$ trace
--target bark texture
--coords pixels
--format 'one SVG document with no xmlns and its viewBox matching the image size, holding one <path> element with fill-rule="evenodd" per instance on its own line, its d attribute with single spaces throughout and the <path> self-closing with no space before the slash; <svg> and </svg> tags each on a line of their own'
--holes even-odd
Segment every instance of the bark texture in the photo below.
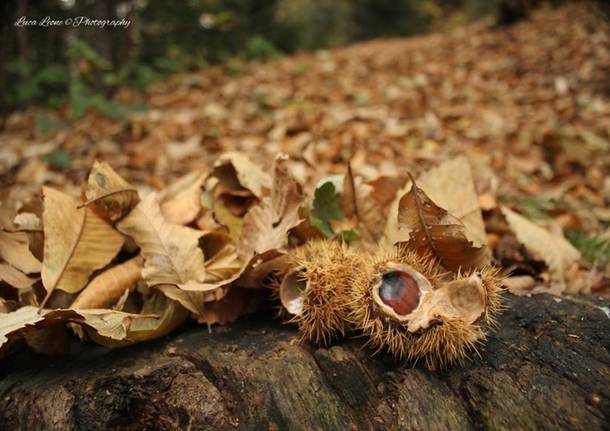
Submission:
<svg viewBox="0 0 610 431">
<path fill-rule="evenodd" d="M 510 307 L 500 319 L 500 326 L 483 349 L 481 358 L 443 372 L 429 372 L 417 366 L 397 364 L 383 356 L 372 357 L 358 340 L 346 341 L 322 350 L 296 344 L 294 329 L 264 316 L 245 318 L 210 335 L 203 327 L 192 327 L 156 342 L 113 351 L 87 345 L 79 351 L 62 357 L 46 357 L 23 352 L 0 362 L 0 429 L 23 430 L 172 429 L 249 430 L 373 430 L 568 429 L 597 430 L 610 428 L 610 322 L 608 303 L 583 299 L 559 298 L 543 295 L 531 298 L 507 297 Z"/>
</svg>

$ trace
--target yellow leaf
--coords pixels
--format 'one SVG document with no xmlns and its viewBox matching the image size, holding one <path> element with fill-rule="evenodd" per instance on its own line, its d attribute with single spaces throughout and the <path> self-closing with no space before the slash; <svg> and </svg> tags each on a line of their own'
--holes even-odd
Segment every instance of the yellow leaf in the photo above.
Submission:
<svg viewBox="0 0 610 431">
<path fill-rule="evenodd" d="M 47 298 L 56 288 L 71 293 L 76 293 L 83 288 L 92 272 L 108 264 L 121 248 L 124 240 L 123 236 L 88 208 L 77 208 L 77 201 L 68 195 L 48 187 L 43 187 L 45 208 L 43 213 L 44 233 L 44 255 L 42 273 L 43 284 L 48 293 Z"/>
<path fill-rule="evenodd" d="M 202 235 L 200 242 L 204 252 L 206 273 L 205 282 L 210 283 L 229 279 L 241 271 L 243 264 L 238 255 L 236 249 L 229 236 L 221 232 L 209 232 Z"/>
<path fill-rule="evenodd" d="M 486 235 L 479 202 L 476 192 L 469 162 L 465 157 L 461 156 L 445 162 L 421 175 L 417 180 L 419 188 L 437 205 L 459 220 L 464 226 L 464 232 L 468 240 L 472 241 L 473 245 L 478 247 L 486 243 Z M 395 243 L 409 240 L 409 231 L 403 226 L 398 226 L 399 199 L 412 188 L 410 181 L 398 193 L 397 197 L 391 205 L 384 232 L 385 239 L 390 245 Z"/>
</svg>

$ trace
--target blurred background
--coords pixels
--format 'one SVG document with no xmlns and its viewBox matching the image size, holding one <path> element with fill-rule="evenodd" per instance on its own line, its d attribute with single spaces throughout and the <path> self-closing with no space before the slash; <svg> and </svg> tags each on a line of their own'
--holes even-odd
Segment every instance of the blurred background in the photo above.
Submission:
<svg viewBox="0 0 610 431">
<path fill-rule="evenodd" d="M 51 109 L 67 105 L 72 116 L 79 117 L 90 107 L 114 117 L 124 117 L 133 107 L 118 105 L 110 100 L 119 87 L 142 89 L 157 80 L 174 73 L 199 69 L 233 60 L 246 60 L 272 58 L 300 51 L 335 47 L 373 38 L 414 35 L 432 31 L 447 30 L 486 17 L 501 25 L 511 24 L 525 17 L 531 9 L 541 5 L 538 0 L 193 0 L 173 2 L 158 0 L 8 0 L 3 2 L 4 12 L 0 48 L 2 67 L 0 78 L 0 112 L 4 114 L 35 104 Z M 129 27 L 105 27 L 102 32 L 98 27 L 77 26 L 14 26 L 15 22 L 23 16 L 41 21 L 46 16 L 59 20 L 79 16 L 102 19 L 128 19 Z M 544 4 L 555 8 L 567 1 L 554 0 Z"/>
</svg>

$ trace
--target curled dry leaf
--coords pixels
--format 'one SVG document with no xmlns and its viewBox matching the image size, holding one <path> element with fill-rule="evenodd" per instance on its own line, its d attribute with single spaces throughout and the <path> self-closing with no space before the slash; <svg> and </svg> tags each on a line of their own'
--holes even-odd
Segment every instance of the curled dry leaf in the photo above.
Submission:
<svg viewBox="0 0 610 431">
<path fill-rule="evenodd" d="M 269 174 L 264 171 L 260 166 L 252 162 L 245 154 L 238 152 L 227 152 L 220 156 L 214 165 L 214 170 L 212 175 L 218 178 L 220 186 L 226 190 L 238 190 L 242 188 L 248 190 L 259 199 L 263 198 L 271 188 L 272 180 Z"/>
<path fill-rule="evenodd" d="M 436 167 L 431 169 L 420 176 L 417 181 L 418 185 L 433 202 L 461 221 L 464 226 L 464 232 L 468 240 L 472 242 L 474 246 L 480 246 L 486 243 L 486 233 L 478 197 L 476 191 L 470 165 L 467 158 L 463 156 L 446 161 Z"/>
<path fill-rule="evenodd" d="M 201 247 L 204 253 L 206 274 L 203 282 L 190 282 L 180 285 L 179 287 L 167 284 L 158 286 L 159 290 L 163 292 L 167 297 L 179 302 L 183 306 L 201 319 L 206 319 L 205 315 L 210 309 L 206 304 L 210 302 L 217 302 L 235 287 L 229 287 L 249 266 L 244 266 L 241 261 L 229 236 L 220 232 L 210 232 L 202 235 L 200 242 Z"/>
<path fill-rule="evenodd" d="M 108 163 L 95 161 L 92 169 L 89 175 L 86 187 L 84 191 L 84 198 L 85 202 L 81 205 L 90 207 L 101 217 L 106 220 L 114 223 L 126 216 L 138 203 L 139 199 L 137 190 L 115 172 Z"/>
<path fill-rule="evenodd" d="M 204 233 L 191 228 L 167 223 L 163 218 L 156 197 L 152 194 L 143 199 L 140 203 L 118 226 L 121 231 L 132 237 L 139 246 L 145 261 L 142 276 L 149 286 L 156 287 L 169 297 L 179 302 L 185 307 L 197 315 L 201 312 L 203 303 L 222 298 L 226 292 L 229 284 L 240 275 L 238 271 L 226 280 L 217 278 L 228 273 L 227 268 L 237 268 L 236 253 L 228 244 L 216 252 L 220 254 L 216 260 L 214 255 L 207 256 L 209 272 L 207 271 L 203 252 L 199 245 L 199 240 Z"/>
<path fill-rule="evenodd" d="M 22 232 L 8 232 L 0 229 L 0 258 L 1 258 L 15 268 L 26 274 L 33 273 L 41 271 L 41 263 L 31 252 L 28 245 L 28 236 Z"/>
<path fill-rule="evenodd" d="M 14 217 L 13 223 L 19 231 L 42 231 L 42 225 L 40 219 L 37 214 L 27 212 L 23 212 Z"/>
<path fill-rule="evenodd" d="M 552 282 L 560 286 L 562 290 L 565 289 L 565 277 L 566 271 L 576 263 L 577 263 L 581 256 L 579 251 L 570 244 L 566 239 L 547 230 L 526 219 L 508 208 L 503 206 L 501 210 L 510 228 L 514 233 L 518 241 L 523 244 L 528 251 L 537 258 L 545 262 L 549 270 Z"/>
<path fill-rule="evenodd" d="M 263 291 L 257 290 L 234 287 L 222 299 L 202 304 L 204 309 L 197 319 L 198 323 L 204 323 L 210 326 L 214 324 L 225 324 L 234 321 L 241 316 L 257 311 L 262 301 Z"/>
<path fill-rule="evenodd" d="M 398 225 L 408 230 L 410 239 L 404 243 L 408 248 L 414 250 L 422 256 L 429 255 L 437 259 L 444 268 L 451 271 L 468 270 L 479 268 L 488 263 L 489 259 L 486 247 L 475 247 L 466 236 L 464 225 L 459 220 L 437 205 L 418 187 L 412 177 L 412 188 L 400 199 L 398 209 Z"/>
<path fill-rule="evenodd" d="M 424 173 L 418 179 L 418 187 L 437 205 L 459 220 L 464 226 L 464 232 L 467 239 L 472 242 L 474 246 L 480 246 L 486 243 L 486 235 L 479 202 L 476 192 L 470 164 L 464 155 L 454 159 L 448 160 Z M 389 209 L 384 234 L 385 245 L 390 247 L 397 242 L 408 241 L 410 232 L 398 223 L 399 203 L 401 197 L 412 188 L 410 181 L 397 194 Z"/>
<path fill-rule="evenodd" d="M 180 286 L 190 281 L 199 282 L 203 281 L 206 276 L 203 252 L 197 245 L 202 232 L 186 227 L 168 223 L 163 218 L 155 194 L 148 194 L 132 211 L 129 215 L 118 224 L 118 230 L 131 237 L 141 249 L 141 253 L 145 260 L 144 268 L 142 272 L 143 279 L 152 287 L 162 284 L 171 284 Z"/>
<path fill-rule="evenodd" d="M 380 177 L 375 180 L 364 183 L 360 177 L 354 177 L 349 163 L 343 182 L 343 192 L 341 196 L 341 204 L 345 218 L 355 227 L 365 242 L 370 245 L 375 244 L 380 240 L 386 224 L 390 205 L 395 198 L 398 191 L 405 181 L 405 177 Z"/>
<path fill-rule="evenodd" d="M 206 311 L 206 303 L 222 299 L 230 290 L 228 285 L 230 282 L 219 284 L 208 284 L 209 288 L 207 291 L 200 288 L 206 284 L 192 282 L 182 285 L 180 288 L 174 285 L 166 284 L 158 285 L 157 288 L 166 296 L 179 303 L 196 316 L 203 316 Z"/>
<path fill-rule="evenodd" d="M 65 309 L 51 310 L 46 309 L 40 310 L 32 306 L 24 306 L 15 311 L 4 314 L 0 320 L 0 356 L 1 358 L 11 343 L 21 338 L 35 334 L 41 329 L 48 328 L 62 322 L 70 322 L 82 324 L 94 331 L 101 336 L 113 340 L 124 340 L 134 319 L 146 318 L 146 315 L 138 315 L 110 310 L 69 310 Z"/>
<path fill-rule="evenodd" d="M 143 304 L 139 317 L 131 321 L 123 338 L 112 337 L 98 331 L 93 328 L 87 331 L 88 336 L 96 342 L 107 347 L 120 347 L 158 338 L 168 334 L 182 324 L 189 316 L 188 311 L 178 303 L 168 298 L 160 292 L 155 292 Z"/>
<path fill-rule="evenodd" d="M 107 308 L 115 305 L 125 292 L 133 289 L 140 278 L 143 265 L 143 258 L 139 255 L 125 262 L 108 269 L 95 277 L 80 293 L 71 305 L 71 309 Z"/>
<path fill-rule="evenodd" d="M 511 294 L 522 296 L 531 294 L 536 284 L 535 278 L 529 275 L 521 275 L 519 276 L 514 276 L 508 277 L 503 280 L 503 285 Z"/>
<path fill-rule="evenodd" d="M 243 264 L 237 253 L 235 246 L 228 235 L 219 231 L 207 232 L 202 235 L 199 242 L 204 254 L 205 261 L 204 264 L 206 271 L 204 282 L 209 283 L 232 280 L 242 271 Z"/>
<path fill-rule="evenodd" d="M 263 198 L 261 202 L 255 206 L 246 214 L 242 229 L 240 253 L 247 258 L 264 253 L 270 250 L 283 250 L 288 244 L 288 232 L 300 223 L 299 209 L 305 200 L 300 186 L 289 174 L 287 164 L 287 156 L 280 154 L 275 158 L 273 168 L 273 184 L 271 196 Z"/>
<path fill-rule="evenodd" d="M 37 278 L 32 278 L 27 276 L 20 271 L 5 263 L 0 263 L 0 280 L 1 280 L 7 283 L 11 286 L 17 288 L 24 288 L 31 287 L 37 280 Z"/>
<path fill-rule="evenodd" d="M 68 195 L 48 187 L 43 187 L 45 208 L 43 214 L 44 228 L 44 255 L 42 273 L 43 284 L 48 293 L 45 301 L 56 288 L 71 293 L 76 293 L 83 288 L 92 272 L 108 264 L 121 248 L 124 240 L 123 236 L 88 208 L 77 208 L 77 201 Z"/>
<path fill-rule="evenodd" d="M 191 223 L 198 215 L 202 207 L 201 203 L 202 191 L 202 187 L 207 174 L 202 174 L 198 172 L 193 172 L 178 180 L 175 185 L 169 187 L 175 187 L 176 193 L 172 194 L 168 194 L 168 198 L 164 199 L 161 205 L 161 210 L 165 220 L 169 223 L 184 225 Z"/>
</svg>

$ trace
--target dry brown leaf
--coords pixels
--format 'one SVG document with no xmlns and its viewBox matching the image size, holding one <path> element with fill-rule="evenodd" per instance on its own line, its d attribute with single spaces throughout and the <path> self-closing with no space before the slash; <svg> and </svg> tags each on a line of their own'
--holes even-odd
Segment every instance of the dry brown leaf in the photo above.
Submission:
<svg viewBox="0 0 610 431">
<path fill-rule="evenodd" d="M 520 276 L 513 276 L 505 278 L 502 282 L 503 286 L 511 293 L 515 295 L 523 296 L 531 294 L 536 284 L 536 280 L 532 276 L 528 275 L 522 275 Z"/>
<path fill-rule="evenodd" d="M 191 223 L 198 215 L 202 207 L 201 203 L 202 191 L 202 187 L 207 175 L 194 172 L 185 176 L 177 181 L 178 186 L 175 194 L 171 194 L 161 203 L 161 210 L 165 220 L 169 223 L 184 225 Z"/>
<path fill-rule="evenodd" d="M 80 323 L 96 332 L 100 336 L 104 338 L 120 341 L 125 340 L 134 321 L 141 319 L 158 319 L 158 316 L 151 314 L 135 314 L 105 309 L 91 309 L 83 310 L 75 310 L 78 316 L 70 319 L 71 322 Z"/>
<path fill-rule="evenodd" d="M 21 232 L 7 232 L 0 229 L 0 257 L 14 267 L 27 274 L 41 271 L 41 262 L 30 252 L 28 244 L 29 240 L 26 234 Z"/>
<path fill-rule="evenodd" d="M 486 234 L 480 206 L 474 183 L 470 165 L 467 158 L 462 156 L 443 162 L 438 166 L 427 171 L 418 178 L 417 184 L 433 202 L 461 221 L 465 228 L 466 237 L 477 247 L 485 244 Z"/>
<path fill-rule="evenodd" d="M 84 202 L 81 206 L 90 206 L 99 215 L 106 220 L 114 223 L 126 216 L 138 203 L 139 199 L 137 190 L 116 173 L 108 163 L 95 161 L 88 178 L 88 182 L 84 191 Z"/>
<path fill-rule="evenodd" d="M 77 208 L 77 201 L 69 196 L 51 188 L 43 187 L 45 206 L 43 216 L 45 241 L 42 274 L 43 284 L 48 293 L 46 300 L 56 288 L 73 294 L 80 291 L 85 285 L 92 272 L 108 264 L 121 248 L 124 241 L 124 237 L 88 208 Z"/>
<path fill-rule="evenodd" d="M 384 231 L 388 216 L 390 206 L 405 181 L 404 177 L 380 177 L 375 180 L 364 183 L 360 177 L 354 178 L 350 163 L 343 180 L 343 192 L 341 198 L 341 204 L 345 218 L 351 226 L 356 228 L 363 240 L 371 244 L 378 243 Z"/>
<path fill-rule="evenodd" d="M 208 284 L 209 288 L 206 290 L 201 289 L 207 285 L 200 283 L 188 283 L 179 287 L 167 284 L 157 286 L 158 289 L 169 298 L 180 303 L 184 307 L 197 316 L 201 316 L 205 313 L 206 307 L 205 303 L 221 300 L 230 290 L 230 280 L 226 283 L 220 283 Z M 190 288 L 192 284 L 192 290 Z"/>
<path fill-rule="evenodd" d="M 4 281 L 13 287 L 18 288 L 25 288 L 30 287 L 39 279 L 29 277 L 24 274 L 20 271 L 13 267 L 5 263 L 0 263 L 0 280 Z"/>
<path fill-rule="evenodd" d="M 50 355 L 63 354 L 69 352 L 69 340 L 67 328 L 64 322 L 59 321 L 53 324 L 38 328 L 37 332 L 25 335 L 24 338 L 26 345 L 35 352 Z"/>
<path fill-rule="evenodd" d="M 244 153 L 236 152 L 227 152 L 220 156 L 214 165 L 214 170 L 212 175 L 218 178 L 220 184 L 224 190 L 238 190 L 242 188 L 249 190 L 255 196 L 261 200 L 271 188 L 272 178 L 261 167 L 251 161 Z"/>
<path fill-rule="evenodd" d="M 238 242 L 242 234 L 242 227 L 244 222 L 244 218 L 233 213 L 226 204 L 226 195 L 221 195 L 216 198 L 213 205 L 213 220 L 220 225 L 225 227 L 232 239 L 236 242 Z"/>
<path fill-rule="evenodd" d="M 288 231 L 300 223 L 299 209 L 305 200 L 300 186 L 289 174 L 286 162 L 288 157 L 284 155 L 278 155 L 274 161 L 273 172 L 273 184 L 271 196 L 263 199 L 259 204 L 255 206 L 245 215 L 239 251 L 244 258 L 250 258 L 255 255 L 274 249 L 281 250 L 286 247 L 288 240 Z"/>
<path fill-rule="evenodd" d="M 562 236 L 556 235 L 528 220 L 508 208 L 503 206 L 501 209 L 502 213 L 505 217 L 510 228 L 514 233 L 518 241 L 523 244 L 528 251 L 535 257 L 545 262 L 548 268 L 552 281 L 561 285 L 563 290 L 565 287 L 565 275 L 567 270 L 580 259 L 580 252 L 576 249 Z"/>
<path fill-rule="evenodd" d="M 214 324 L 225 324 L 234 321 L 241 316 L 247 314 L 257 311 L 262 301 L 262 290 L 257 290 L 234 287 L 228 293 L 225 297 L 217 301 L 208 302 L 203 305 L 203 311 L 197 319 L 198 323 L 206 324 L 210 326 Z"/>
<path fill-rule="evenodd" d="M 45 321 L 45 317 L 49 320 L 63 320 L 66 314 L 62 311 L 58 311 L 42 310 L 40 315 L 36 307 L 26 306 L 12 312 L 3 314 L 0 320 L 0 359 L 3 355 L 7 344 L 28 334 L 32 334 L 38 329 L 35 327 Z"/>
<path fill-rule="evenodd" d="M 239 276 L 242 265 L 238 263 L 235 250 L 229 243 L 217 250 L 211 247 L 206 258 L 198 244 L 201 237 L 205 249 L 206 240 L 204 232 L 182 226 L 165 223 L 155 196 L 150 194 L 117 226 L 125 233 L 131 236 L 140 247 L 145 263 L 142 275 L 149 286 L 156 287 L 167 296 L 179 302 L 186 308 L 198 315 L 202 312 L 204 303 L 222 298 L 227 291 L 229 284 Z M 221 278 L 231 273 L 228 278 Z M 210 250 L 215 250 L 213 255 Z"/>
<path fill-rule="evenodd" d="M 199 241 L 204 254 L 206 274 L 204 281 L 207 283 L 212 283 L 235 278 L 237 274 L 241 272 L 243 264 L 238 255 L 235 246 L 228 235 L 222 232 L 217 231 L 204 233 Z"/>
<path fill-rule="evenodd" d="M 178 303 L 168 298 L 160 292 L 155 292 L 152 296 L 145 301 L 141 311 L 143 316 L 155 315 L 159 317 L 142 317 L 132 320 L 123 339 L 117 339 L 103 335 L 93 330 L 88 331 L 89 337 L 99 344 L 109 347 L 122 347 L 128 345 L 161 337 L 172 331 L 182 324 L 189 316 L 188 311 Z"/>
<path fill-rule="evenodd" d="M 138 315 L 110 310 L 69 310 L 65 309 L 53 310 L 44 309 L 40 310 L 32 306 L 25 306 L 13 312 L 4 314 L 0 320 L 0 358 L 10 344 L 17 339 L 35 334 L 41 329 L 48 328 L 62 322 L 80 323 L 90 328 L 103 337 L 115 340 L 123 340 L 127 336 L 128 330 L 134 319 L 146 318 L 146 315 Z"/>
<path fill-rule="evenodd" d="M 186 227 L 165 222 L 155 195 L 151 193 L 138 204 L 127 217 L 120 222 L 117 227 L 122 232 L 131 237 L 141 249 L 141 253 L 145 260 L 142 276 L 149 286 L 153 287 L 158 285 L 167 284 L 182 286 L 189 282 L 202 282 L 206 275 L 203 252 L 198 246 L 198 242 L 203 232 Z"/>
<path fill-rule="evenodd" d="M 134 288 L 137 282 L 141 277 L 141 272 L 143 264 L 143 257 L 137 256 L 125 262 L 108 269 L 95 277 L 80 293 L 71 305 L 71 309 L 107 308 L 113 306 L 125 292 Z"/>
<path fill-rule="evenodd" d="M 437 259 L 444 268 L 451 271 L 468 270 L 484 266 L 489 260 L 486 247 L 476 247 L 467 239 L 464 226 L 459 220 L 437 205 L 419 188 L 412 178 L 412 189 L 399 200 L 398 222 L 400 226 L 408 229 L 410 238 L 404 243 L 408 248 L 416 251 L 421 255 L 430 255 Z"/>
<path fill-rule="evenodd" d="M 4 299 L 0 297 L 0 314 L 10 313 L 8 312 L 14 311 L 17 305 L 15 301 L 7 300 Z"/>
</svg>

